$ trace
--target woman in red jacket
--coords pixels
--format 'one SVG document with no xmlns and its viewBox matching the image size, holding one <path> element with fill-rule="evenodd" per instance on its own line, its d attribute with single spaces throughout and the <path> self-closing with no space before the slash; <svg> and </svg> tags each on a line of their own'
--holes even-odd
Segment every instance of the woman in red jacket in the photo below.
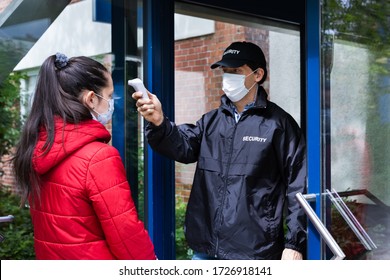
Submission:
<svg viewBox="0 0 390 280">
<path fill-rule="evenodd" d="M 103 65 L 92 59 L 85 57 L 75 57 L 68 59 L 65 55 L 58 53 L 47 58 L 41 68 L 31 111 L 26 121 L 13 163 L 17 182 L 22 191 L 22 204 L 28 199 L 34 230 L 34 242 L 37 259 L 156 259 L 154 248 L 149 236 L 138 216 L 131 194 L 125 171 L 118 151 L 108 143 L 111 137 L 104 125 L 110 120 L 114 109 L 113 96 L 113 83 L 110 73 Z"/>
</svg>

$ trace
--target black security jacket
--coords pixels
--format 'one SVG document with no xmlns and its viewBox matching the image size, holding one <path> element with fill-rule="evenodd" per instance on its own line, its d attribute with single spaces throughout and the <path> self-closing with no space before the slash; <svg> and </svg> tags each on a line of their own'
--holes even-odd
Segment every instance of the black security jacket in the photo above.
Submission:
<svg viewBox="0 0 390 280">
<path fill-rule="evenodd" d="M 220 107 L 203 115 L 196 125 L 190 124 L 176 125 L 167 119 L 158 127 L 148 123 L 146 130 L 148 142 L 154 150 L 178 162 L 189 163 L 198 162 L 186 213 L 185 230 L 187 242 L 193 250 L 223 259 L 280 259 L 284 247 L 303 252 L 306 237 L 304 213 L 295 199 L 295 194 L 299 192 L 305 193 L 306 181 L 306 168 L 305 141 L 300 129 L 292 117 L 278 106 L 267 100 L 267 94 L 263 88 L 259 87 L 255 106 L 244 112 L 239 121 L 235 123 L 234 112 L 226 96 L 222 96 Z M 283 216 L 288 226 L 284 237 Z"/>
</svg>

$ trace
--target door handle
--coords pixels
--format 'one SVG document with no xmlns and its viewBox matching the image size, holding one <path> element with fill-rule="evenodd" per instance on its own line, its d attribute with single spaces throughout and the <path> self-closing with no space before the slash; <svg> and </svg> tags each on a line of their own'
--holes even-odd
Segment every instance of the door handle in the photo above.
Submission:
<svg viewBox="0 0 390 280">
<path fill-rule="evenodd" d="M 306 195 L 304 196 L 302 193 L 297 193 L 296 198 L 299 203 L 302 207 L 304 211 L 321 236 L 323 238 L 327 245 L 334 255 L 330 260 L 343 260 L 346 256 L 338 244 L 330 233 L 325 226 L 318 217 L 312 208 L 309 204 L 305 197 L 306 196 L 309 200 L 313 198 L 313 194 Z"/>
</svg>

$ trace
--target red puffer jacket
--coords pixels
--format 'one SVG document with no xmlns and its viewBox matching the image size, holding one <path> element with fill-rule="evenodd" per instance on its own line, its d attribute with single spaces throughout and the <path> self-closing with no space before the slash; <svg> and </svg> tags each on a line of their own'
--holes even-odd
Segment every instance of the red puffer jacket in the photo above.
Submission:
<svg viewBox="0 0 390 280">
<path fill-rule="evenodd" d="M 115 148 L 107 144 L 112 138 L 104 126 L 93 120 L 83 122 L 79 124 L 64 124 L 62 120 L 56 119 L 54 143 L 48 154 L 44 155 L 42 149 L 48 134 L 43 128 L 40 132 L 38 142 L 36 146 L 33 158 L 33 167 L 40 176 L 41 182 L 41 191 L 40 200 L 34 203 L 30 200 L 32 221 L 34 228 L 34 238 L 36 255 L 37 259 L 97 259 L 101 260 L 110 259 L 155 259 L 154 247 L 143 224 L 138 218 L 135 206 L 131 196 L 130 189 L 119 153 Z"/>
</svg>

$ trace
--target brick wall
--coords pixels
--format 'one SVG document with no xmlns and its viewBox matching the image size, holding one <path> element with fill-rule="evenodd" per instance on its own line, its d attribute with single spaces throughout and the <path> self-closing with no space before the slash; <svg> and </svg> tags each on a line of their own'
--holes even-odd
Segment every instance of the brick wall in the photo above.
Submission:
<svg viewBox="0 0 390 280">
<path fill-rule="evenodd" d="M 5 187 L 14 190 L 15 182 L 14 176 L 13 175 L 12 166 L 10 163 L 11 156 L 7 155 L 4 156 L 0 158 L 0 187 Z"/>
<path fill-rule="evenodd" d="M 211 64 L 221 59 L 223 51 L 228 45 L 234 41 L 250 41 L 259 45 L 264 52 L 267 59 L 269 55 L 268 46 L 268 31 L 219 22 L 215 22 L 215 33 L 213 34 L 184 40 L 176 41 L 175 46 L 175 121 L 177 124 L 186 123 L 194 123 L 206 112 L 219 107 L 220 103 L 222 80 L 222 70 L 209 68 Z M 196 163 L 188 164 L 175 163 L 176 170 L 175 174 L 176 180 L 176 194 L 187 201 L 191 188 Z"/>
</svg>

